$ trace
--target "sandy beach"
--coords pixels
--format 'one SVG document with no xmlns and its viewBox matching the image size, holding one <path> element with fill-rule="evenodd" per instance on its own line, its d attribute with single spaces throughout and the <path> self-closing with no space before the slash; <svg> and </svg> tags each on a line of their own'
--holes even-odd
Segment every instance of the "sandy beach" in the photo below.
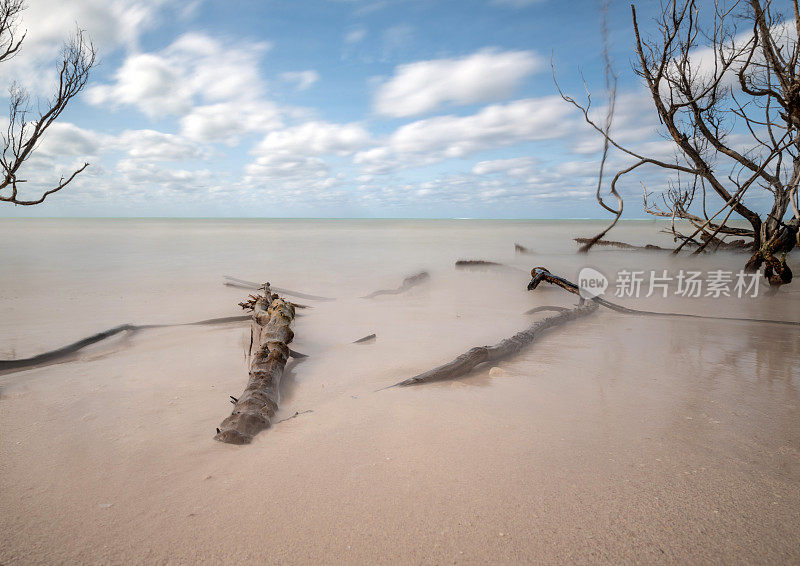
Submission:
<svg viewBox="0 0 800 566">
<path fill-rule="evenodd" d="M 119 324 L 174 324 L 238 315 L 247 290 L 223 286 L 223 274 L 338 299 L 298 312 L 293 348 L 310 356 L 287 365 L 278 420 L 302 413 L 258 435 L 250 446 L 227 446 L 211 439 L 247 380 L 248 323 L 160 328 L 120 334 L 62 362 L 0 375 L 0 564 L 217 564 L 398 563 L 431 564 L 542 563 L 787 564 L 800 562 L 800 348 L 796 326 L 625 315 L 604 309 L 549 333 L 519 355 L 454 381 L 400 389 L 376 390 L 446 362 L 473 346 L 496 343 L 548 313 L 523 314 L 537 305 L 574 305 L 575 298 L 554 287 L 526 291 L 531 266 L 542 265 L 573 280 L 582 266 L 593 266 L 607 274 L 623 269 L 740 269 L 743 257 L 734 253 L 697 257 L 603 249 L 579 257 L 571 237 L 591 235 L 599 224 L 581 221 L 224 220 L 4 220 L 0 227 L 0 359 L 27 358 Z M 774 296 L 617 299 L 633 309 L 800 321 L 800 287 L 793 283 Z M 636 244 L 671 242 L 656 222 L 624 222 L 613 237 Z M 424 269 L 431 280 L 403 294 L 361 299 L 371 291 L 397 287 L 403 278 Z M 452 263 L 465 257 L 503 262 L 508 270 L 456 271 Z M 514 254 L 515 241 L 533 250 L 533 255 Z M 351 344 L 374 332 L 375 342 Z"/>
</svg>

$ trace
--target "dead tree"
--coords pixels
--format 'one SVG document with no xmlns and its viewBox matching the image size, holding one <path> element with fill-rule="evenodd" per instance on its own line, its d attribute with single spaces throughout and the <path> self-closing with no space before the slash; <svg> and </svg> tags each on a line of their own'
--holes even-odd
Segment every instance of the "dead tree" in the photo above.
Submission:
<svg viewBox="0 0 800 566">
<path fill-rule="evenodd" d="M 728 10 L 715 0 L 713 13 L 700 13 L 695 0 L 670 0 L 662 3 L 653 36 L 641 34 L 635 6 L 631 6 L 636 56 L 634 70 L 647 87 L 667 139 L 674 143 L 674 158 L 666 160 L 643 154 L 618 143 L 604 126 L 597 124 L 589 113 L 591 98 L 582 104 L 562 93 L 563 98 L 581 110 L 587 123 L 604 136 L 607 143 L 634 161 L 615 175 L 610 188 L 617 198 L 616 186 L 620 179 L 647 164 L 671 172 L 674 178 L 658 204 L 645 188 L 645 210 L 653 215 L 671 218 L 676 240 L 680 240 L 676 253 L 689 242 L 697 244 L 696 253 L 719 246 L 726 236 L 748 239 L 751 256 L 745 267 L 754 271 L 765 265 L 764 273 L 772 286 L 790 282 L 793 276 L 786 262 L 786 254 L 797 245 L 799 220 L 797 187 L 800 179 L 800 62 L 800 11 L 797 0 L 792 0 L 793 17 L 784 18 L 770 1 L 751 0 L 737 2 Z M 744 201 L 758 191 L 772 198 L 771 209 L 764 217 Z M 674 220 L 686 220 L 693 228 L 689 234 L 679 234 Z M 749 229 L 729 225 L 731 217 L 746 219 Z M 741 34 L 736 22 L 747 21 L 747 31 Z"/>
<path fill-rule="evenodd" d="M 59 68 L 57 92 L 48 100 L 37 100 L 34 113 L 28 92 L 19 85 L 13 84 L 8 92 L 10 96 L 8 126 L 2 137 L 2 153 L 0 157 L 0 201 L 27 206 L 40 204 L 50 195 L 64 188 L 90 164 L 85 163 L 68 176 L 64 176 L 54 185 L 32 198 L 24 198 L 20 193 L 20 185 L 27 180 L 19 178 L 22 167 L 31 156 L 49 128 L 66 108 L 68 104 L 86 85 L 90 70 L 94 66 L 96 53 L 91 41 L 80 28 L 73 37 L 67 41 L 62 49 L 62 58 Z M 18 34 L 18 17 L 25 7 L 23 0 L 0 0 L 0 63 L 17 55 L 26 33 Z"/>
</svg>

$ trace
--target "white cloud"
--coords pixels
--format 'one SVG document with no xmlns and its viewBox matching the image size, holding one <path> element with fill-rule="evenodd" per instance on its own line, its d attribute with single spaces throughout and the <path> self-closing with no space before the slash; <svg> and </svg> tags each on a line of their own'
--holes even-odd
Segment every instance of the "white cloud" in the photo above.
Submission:
<svg viewBox="0 0 800 566">
<path fill-rule="evenodd" d="M 270 181 L 293 179 L 324 178 L 328 176 L 329 167 L 323 160 L 316 157 L 311 157 L 286 153 L 273 153 L 258 157 L 255 161 L 247 166 L 245 170 L 245 182 L 258 184 Z"/>
<path fill-rule="evenodd" d="M 116 84 L 93 87 L 87 91 L 89 103 L 98 105 L 103 104 L 113 108 L 123 105 L 133 105 L 149 116 L 156 117 L 171 114 L 182 114 L 191 110 L 193 93 L 188 84 L 183 79 L 183 73 L 179 66 L 162 57 L 151 54 L 137 54 L 127 58 L 115 74 Z"/>
<path fill-rule="evenodd" d="M 114 144 L 115 148 L 124 149 L 131 158 L 153 161 L 171 161 L 196 158 L 201 156 L 200 148 L 195 144 L 175 134 L 170 134 L 148 129 L 142 130 L 127 130 L 118 136 Z"/>
<path fill-rule="evenodd" d="M 159 193 L 167 192 L 190 193 L 201 193 L 216 184 L 217 179 L 210 170 L 193 170 L 162 167 L 150 162 L 145 162 L 135 159 L 124 159 L 117 162 L 116 171 L 120 176 L 123 183 L 126 187 L 146 185 L 157 187 L 157 192 L 148 193 L 152 196 Z"/>
<path fill-rule="evenodd" d="M 54 122 L 48 129 L 40 145 L 36 150 L 37 154 L 45 156 L 60 156 L 64 155 L 77 156 L 91 156 L 97 154 L 101 148 L 111 137 L 89 130 L 81 128 L 72 123 L 64 122 Z"/>
<path fill-rule="evenodd" d="M 344 43 L 348 45 L 353 45 L 359 43 L 364 40 L 367 34 L 366 28 L 361 27 L 350 30 L 346 33 L 344 37 Z"/>
<path fill-rule="evenodd" d="M 308 122 L 301 125 L 269 133 L 255 148 L 254 153 L 262 155 L 286 152 L 302 155 L 348 155 L 366 146 L 370 141 L 370 134 L 361 126 L 357 124 L 335 124 L 324 122 Z"/>
<path fill-rule="evenodd" d="M 160 15 L 170 3 L 166 0 L 84 0 L 80 2 L 57 0 L 37 0 L 29 3 L 21 15 L 19 32 L 27 31 L 21 50 L 12 60 L 4 62 L 0 70 L 0 79 L 6 81 L 13 79 L 37 93 L 45 93 L 49 90 L 56 71 L 55 60 L 60 57 L 60 48 L 64 41 L 76 31 L 76 26 L 85 30 L 99 51 L 105 55 L 122 45 L 132 49 L 137 46 L 140 34 L 156 24 Z"/>
<path fill-rule="evenodd" d="M 350 155 L 370 142 L 370 134 L 359 124 L 335 124 L 324 122 L 307 122 L 301 125 L 269 133 L 251 152 L 256 157 L 255 161 L 246 167 L 245 182 L 257 185 L 266 181 L 319 180 L 330 178 L 330 166 L 320 157 L 328 155 L 343 156 Z"/>
<path fill-rule="evenodd" d="M 394 76 L 378 90 L 374 103 L 375 110 L 380 114 L 396 117 L 410 116 L 433 111 L 445 103 L 465 105 L 501 99 L 511 95 L 525 77 L 543 67 L 543 61 L 531 51 L 510 51 L 484 50 L 466 57 L 455 59 L 439 59 L 418 62 L 399 66 Z"/>
<path fill-rule="evenodd" d="M 320 77 L 318 72 L 314 70 L 307 70 L 305 71 L 286 72 L 281 74 L 281 79 L 289 83 L 294 83 L 296 90 L 301 91 L 306 90 L 319 81 Z"/>
<path fill-rule="evenodd" d="M 259 57 L 270 47 L 265 43 L 240 44 L 229 48 L 218 40 L 202 34 L 189 33 L 182 36 L 160 53 L 131 54 L 114 75 L 115 83 L 89 88 L 88 97 L 90 102 L 97 105 L 106 105 L 113 108 L 124 104 L 134 106 L 150 117 L 188 114 L 198 101 L 209 103 L 227 101 L 253 101 L 264 95 L 266 88 L 258 70 Z"/>
<path fill-rule="evenodd" d="M 512 145 L 522 142 L 557 138 L 566 134 L 570 127 L 565 118 L 572 110 L 559 97 L 554 96 L 535 99 L 522 99 L 505 104 L 488 106 L 475 114 L 463 117 L 448 115 L 421 120 L 402 126 L 391 135 L 385 145 L 369 149 L 356 154 L 354 162 L 363 166 L 365 173 L 384 173 L 401 168 L 435 163 L 450 158 L 462 158 L 482 150 Z"/>
<path fill-rule="evenodd" d="M 531 174 L 533 168 L 537 160 L 530 157 L 518 157 L 516 158 L 502 159 L 478 162 L 472 169 L 472 173 L 476 175 L 489 175 L 498 173 L 502 173 L 514 177 L 522 177 Z"/>
<path fill-rule="evenodd" d="M 264 100 L 224 102 L 208 105 L 196 106 L 186 115 L 181 118 L 181 133 L 189 139 L 199 142 L 222 142 L 232 146 L 237 144 L 242 136 L 249 133 L 269 131 L 282 126 L 281 111 L 274 103 Z"/>
</svg>

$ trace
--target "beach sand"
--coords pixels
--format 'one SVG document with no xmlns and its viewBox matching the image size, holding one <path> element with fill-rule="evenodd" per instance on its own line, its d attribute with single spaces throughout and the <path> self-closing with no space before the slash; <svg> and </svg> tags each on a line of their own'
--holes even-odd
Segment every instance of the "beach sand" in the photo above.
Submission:
<svg viewBox="0 0 800 566">
<path fill-rule="evenodd" d="M 248 291 L 222 286 L 224 274 L 338 299 L 297 313 L 294 349 L 311 357 L 287 365 L 278 420 L 309 410 L 258 435 L 249 447 L 213 442 L 214 431 L 246 384 L 248 323 L 160 328 L 119 335 L 61 363 L 0 375 L 0 564 L 146 563 L 363 563 L 797 563 L 800 559 L 800 348 L 796 327 L 728 321 L 631 316 L 605 310 L 552 331 L 515 358 L 477 369 L 461 380 L 400 389 L 376 390 L 446 362 L 473 346 L 495 343 L 547 314 L 522 314 L 536 305 L 574 305 L 574 298 L 556 287 L 526 291 L 531 266 L 542 265 L 573 280 L 586 264 L 609 274 L 620 269 L 740 269 L 743 257 L 733 254 L 675 258 L 667 254 L 600 250 L 578 257 L 570 237 L 591 234 L 602 224 L 581 222 L 442 221 L 4 220 L 0 227 L 0 359 L 22 358 L 58 347 L 117 324 L 179 323 L 236 315 Z M 800 286 L 793 284 L 772 297 L 613 299 L 633 308 L 723 316 L 800 320 Z M 658 223 L 629 221 L 609 236 L 634 243 L 670 243 Z M 399 286 L 403 278 L 423 268 L 431 273 L 430 281 L 403 294 L 360 299 L 371 291 Z M 455 271 L 453 261 L 464 258 L 500 261 L 517 270 Z M 514 255 L 514 241 L 532 249 L 536 255 Z M 375 342 L 352 345 L 352 341 L 375 332 Z"/>
</svg>

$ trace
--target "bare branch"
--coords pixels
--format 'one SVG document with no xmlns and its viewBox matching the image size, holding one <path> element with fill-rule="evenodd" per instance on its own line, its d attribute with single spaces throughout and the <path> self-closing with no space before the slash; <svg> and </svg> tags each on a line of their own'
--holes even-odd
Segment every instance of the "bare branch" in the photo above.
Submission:
<svg viewBox="0 0 800 566">
<path fill-rule="evenodd" d="M 67 177 L 63 178 L 52 188 L 44 191 L 39 198 L 24 199 L 19 196 L 19 184 L 25 182 L 18 178 L 19 172 L 43 138 L 48 129 L 66 108 L 70 101 L 85 87 L 91 68 L 95 65 L 96 53 L 94 46 L 83 30 L 78 29 L 73 37 L 66 42 L 62 50 L 62 59 L 59 66 L 58 85 L 55 93 L 50 100 L 36 105 L 41 108 L 35 120 L 30 120 L 30 97 L 22 87 L 13 84 L 10 90 L 9 117 L 8 127 L 2 138 L 2 150 L 0 154 L 0 201 L 28 206 L 41 203 L 50 195 L 63 189 L 80 173 L 88 166 L 87 162 Z M 8 0 L 4 0 L 4 4 L 0 4 L 0 34 L 3 29 L 3 8 L 10 4 L 22 9 L 22 4 Z M 14 44 L 14 51 L 19 48 L 20 40 Z"/>
</svg>

